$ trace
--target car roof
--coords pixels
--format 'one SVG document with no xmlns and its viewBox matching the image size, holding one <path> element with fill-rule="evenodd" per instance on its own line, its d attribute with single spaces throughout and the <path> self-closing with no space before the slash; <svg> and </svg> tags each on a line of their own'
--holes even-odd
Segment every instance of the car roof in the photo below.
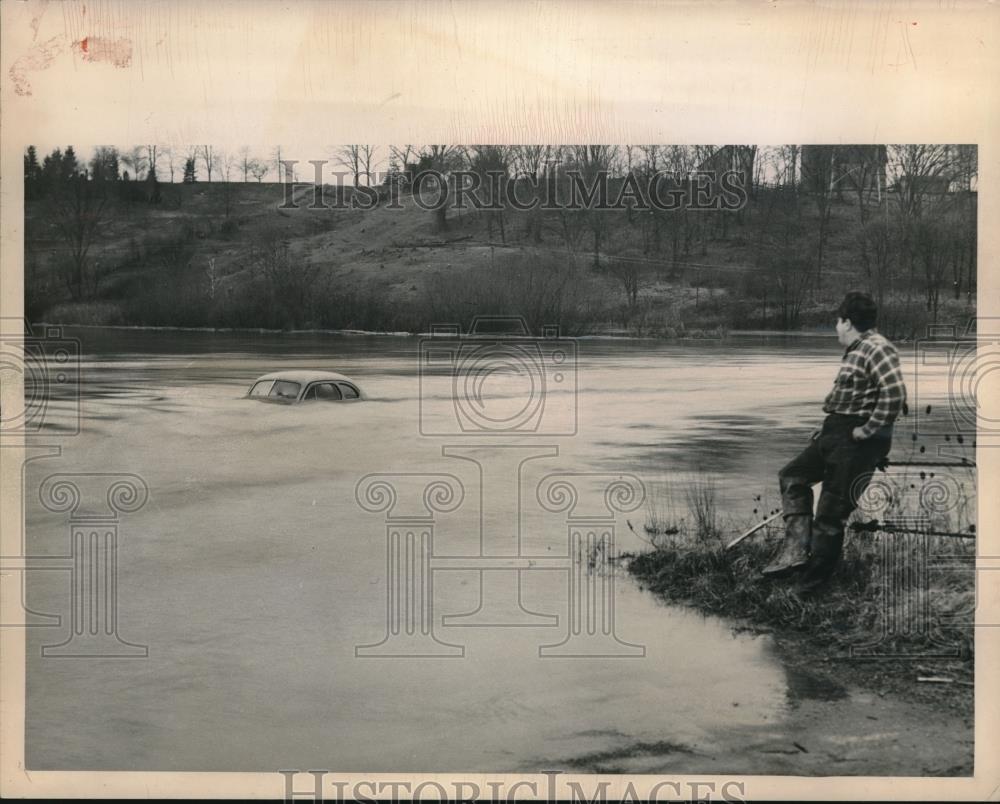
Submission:
<svg viewBox="0 0 1000 804">
<path fill-rule="evenodd" d="M 356 384 L 355 381 L 341 374 L 333 372 L 313 370 L 286 370 L 263 375 L 257 378 L 256 382 L 267 380 L 284 380 L 301 383 L 305 383 L 317 381 L 341 381 Z"/>
</svg>

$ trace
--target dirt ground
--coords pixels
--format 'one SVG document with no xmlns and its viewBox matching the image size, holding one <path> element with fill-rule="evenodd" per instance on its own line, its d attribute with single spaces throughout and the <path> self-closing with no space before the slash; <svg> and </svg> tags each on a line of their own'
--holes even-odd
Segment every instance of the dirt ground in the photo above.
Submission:
<svg viewBox="0 0 1000 804">
<path fill-rule="evenodd" d="M 755 726 L 735 728 L 726 735 L 697 744 L 682 745 L 669 741 L 623 745 L 620 749 L 572 759 L 574 767 L 596 773 L 676 774 L 681 773 L 818 776 L 972 776 L 974 767 L 972 663 L 949 660 L 858 660 L 825 649 L 801 635 L 776 635 L 757 629 L 739 627 L 769 638 L 787 673 L 786 706 L 781 715 Z M 918 677 L 949 678 L 951 682 L 917 682 Z"/>
</svg>

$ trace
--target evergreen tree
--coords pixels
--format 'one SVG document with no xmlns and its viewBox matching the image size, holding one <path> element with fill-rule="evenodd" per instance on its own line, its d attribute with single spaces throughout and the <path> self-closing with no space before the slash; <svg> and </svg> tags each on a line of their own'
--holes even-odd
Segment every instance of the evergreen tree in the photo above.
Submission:
<svg viewBox="0 0 1000 804">
<path fill-rule="evenodd" d="M 62 165 L 63 157 L 61 149 L 57 148 L 44 158 L 42 165 L 42 176 L 43 192 L 47 193 L 54 190 L 60 182 L 62 174 Z"/>
<path fill-rule="evenodd" d="M 196 169 L 195 160 L 192 156 L 185 160 L 183 175 L 183 183 L 196 183 Z"/>
<path fill-rule="evenodd" d="M 161 193 L 158 178 L 156 173 L 155 166 L 151 163 L 147 173 L 146 184 L 146 199 L 148 203 L 159 203 L 161 199 Z"/>
<path fill-rule="evenodd" d="M 39 194 L 41 175 L 41 168 L 38 162 L 36 149 L 33 145 L 27 147 L 24 157 L 24 196 L 26 201 L 35 198 Z"/>
<path fill-rule="evenodd" d="M 75 176 L 79 171 L 79 164 L 72 145 L 68 145 L 63 155 L 60 174 L 63 181 L 65 181 Z"/>
<path fill-rule="evenodd" d="M 24 155 L 25 178 L 33 180 L 39 177 L 41 169 L 37 157 L 37 151 L 34 145 L 29 145 Z"/>
</svg>

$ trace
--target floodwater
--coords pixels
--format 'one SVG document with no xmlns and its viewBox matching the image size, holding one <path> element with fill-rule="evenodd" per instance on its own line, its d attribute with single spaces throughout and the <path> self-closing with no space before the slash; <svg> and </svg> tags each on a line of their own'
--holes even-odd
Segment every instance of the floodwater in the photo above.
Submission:
<svg viewBox="0 0 1000 804">
<path fill-rule="evenodd" d="M 775 474 L 822 418 L 818 410 L 840 356 L 834 338 L 739 338 L 681 343 L 593 340 L 526 350 L 526 364 L 546 373 L 542 406 L 535 405 L 542 375 L 510 370 L 511 352 L 489 358 L 509 370 L 477 372 L 485 354 L 441 356 L 442 340 L 420 377 L 420 338 L 136 332 L 79 329 L 67 333 L 81 340 L 81 433 L 72 436 L 74 404 L 59 399 L 46 411 L 48 431 L 63 453 L 26 464 L 28 553 L 55 556 L 68 553 L 70 514 L 44 509 L 35 490 L 53 473 L 137 474 L 149 489 L 146 504 L 118 519 L 117 637 L 104 651 L 149 654 L 124 658 L 41 657 L 41 649 L 69 637 L 69 572 L 28 572 L 28 605 L 34 612 L 62 614 L 60 625 L 28 629 L 27 764 L 30 769 L 236 771 L 323 767 L 343 771 L 521 771 L 572 766 L 573 758 L 641 744 L 668 743 L 695 754 L 718 751 L 734 730 L 777 724 L 790 715 L 790 679 L 766 637 L 735 636 L 729 623 L 661 604 L 589 547 L 612 530 L 619 551 L 642 549 L 643 507 L 608 518 L 604 493 L 609 483 L 631 474 L 652 485 L 699 471 L 716 478 L 725 507 L 749 516 L 759 493 L 774 499 Z M 271 405 L 240 398 L 256 375 L 291 368 L 333 369 L 355 378 L 370 399 L 352 404 Z M 356 484 L 369 473 L 389 474 L 397 506 L 386 513 Z M 98 512 L 112 478 L 88 478 L 78 515 Z M 554 472 L 575 489 L 577 508 L 562 511 L 558 485 L 546 496 Z M 423 489 L 435 479 L 451 486 L 433 501 L 441 511 L 424 509 Z M 387 516 L 401 518 L 402 540 L 387 542 Z M 421 599 L 429 602 L 430 635 L 420 632 Z M 357 655 L 359 646 L 381 644 L 367 653 L 431 653 L 421 656 Z M 420 585 L 425 554 L 434 587 Z M 569 541 L 573 528 L 583 528 L 584 545 Z M 459 410 L 452 395 L 455 387 L 468 397 Z"/>
</svg>

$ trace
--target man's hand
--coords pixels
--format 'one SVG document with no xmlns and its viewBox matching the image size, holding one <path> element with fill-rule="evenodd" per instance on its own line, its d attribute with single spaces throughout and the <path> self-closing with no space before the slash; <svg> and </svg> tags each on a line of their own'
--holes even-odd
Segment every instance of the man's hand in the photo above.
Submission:
<svg viewBox="0 0 1000 804">
<path fill-rule="evenodd" d="M 867 436 L 866 436 L 862 427 L 855 427 L 852 431 L 852 437 L 854 441 L 860 441 L 865 440 Z"/>
</svg>

